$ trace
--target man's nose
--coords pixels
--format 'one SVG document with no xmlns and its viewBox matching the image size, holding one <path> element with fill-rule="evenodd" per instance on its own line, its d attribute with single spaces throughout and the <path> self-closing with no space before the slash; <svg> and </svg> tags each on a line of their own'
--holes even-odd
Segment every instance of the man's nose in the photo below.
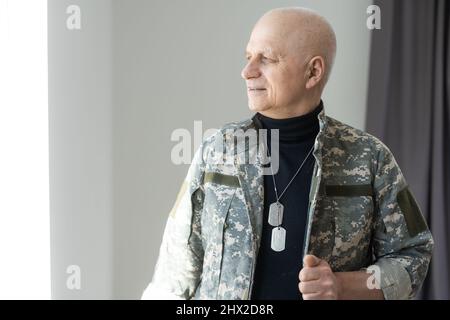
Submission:
<svg viewBox="0 0 450 320">
<path fill-rule="evenodd" d="M 260 71 L 256 63 L 252 61 L 249 61 L 242 71 L 241 73 L 241 77 L 245 80 L 252 78 L 256 78 L 260 76 Z"/>
</svg>

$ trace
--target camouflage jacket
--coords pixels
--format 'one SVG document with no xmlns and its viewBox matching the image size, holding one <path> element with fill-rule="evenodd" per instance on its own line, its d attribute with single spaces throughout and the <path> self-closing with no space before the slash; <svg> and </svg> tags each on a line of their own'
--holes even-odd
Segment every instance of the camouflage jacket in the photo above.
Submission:
<svg viewBox="0 0 450 320">
<path fill-rule="evenodd" d="M 414 198 L 391 152 L 380 140 L 369 134 L 356 129 L 325 115 L 324 110 L 319 114 L 320 130 L 316 138 L 313 153 L 315 160 L 310 193 L 304 252 L 326 260 L 334 271 L 378 270 L 378 282 L 386 299 L 407 299 L 413 297 L 421 286 L 427 272 L 433 245 L 433 238 Z M 237 132 L 260 129 L 252 118 L 245 121 L 228 124 L 211 137 L 205 140 L 195 156 L 167 222 L 153 278 L 144 296 L 151 292 L 169 293 L 176 297 L 184 299 L 250 299 L 255 264 L 262 232 L 263 203 L 263 143 L 248 141 L 244 144 L 231 143 Z M 224 141 L 218 149 L 216 143 L 220 140 Z M 242 154 L 248 154 L 243 162 Z"/>
</svg>

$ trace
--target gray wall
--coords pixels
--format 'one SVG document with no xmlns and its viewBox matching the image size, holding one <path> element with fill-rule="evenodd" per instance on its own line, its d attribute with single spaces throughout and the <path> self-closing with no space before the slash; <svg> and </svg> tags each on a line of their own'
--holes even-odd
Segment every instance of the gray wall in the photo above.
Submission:
<svg viewBox="0 0 450 320">
<path fill-rule="evenodd" d="M 52 299 L 79 299 L 112 298 L 113 271 L 112 267 L 113 239 L 113 199 L 112 150 L 113 146 L 111 121 L 113 109 L 112 90 L 113 77 L 112 44 L 111 40 L 112 24 L 111 0 L 82 1 L 48 0 L 49 80 L 49 154 L 50 192 Z M 83 24 L 81 31 L 69 31 L 66 27 L 66 8 L 71 4 L 79 4 L 82 9 Z M 81 290 L 69 290 L 66 284 L 69 275 L 65 272 L 70 265 L 79 265 L 81 272 Z"/>
<path fill-rule="evenodd" d="M 338 38 L 338 53 L 335 68 L 324 96 L 327 113 L 359 128 L 364 126 L 370 34 L 366 27 L 366 9 L 370 1 L 355 0 L 339 1 L 244 1 L 228 0 L 164 1 L 160 0 L 104 1 L 71 1 L 70 5 L 80 3 L 85 27 L 77 34 L 68 34 L 60 25 L 60 20 L 65 18 L 66 1 L 49 0 L 50 110 L 52 169 L 51 189 L 53 292 L 55 298 L 88 297 L 126 299 L 139 298 L 152 275 L 166 219 L 188 167 L 184 165 L 176 166 L 170 161 L 171 149 L 176 143 L 170 141 L 172 130 L 184 127 L 193 133 L 194 120 L 203 120 L 203 129 L 218 127 L 227 122 L 252 116 L 247 107 L 245 87 L 240 72 L 245 63 L 244 52 L 252 26 L 263 13 L 274 7 L 302 5 L 315 9 L 328 18 L 334 27 Z M 85 287 L 76 294 L 65 289 L 64 265 L 83 263 Z M 87 275 L 101 275 L 91 279 Z"/>
</svg>

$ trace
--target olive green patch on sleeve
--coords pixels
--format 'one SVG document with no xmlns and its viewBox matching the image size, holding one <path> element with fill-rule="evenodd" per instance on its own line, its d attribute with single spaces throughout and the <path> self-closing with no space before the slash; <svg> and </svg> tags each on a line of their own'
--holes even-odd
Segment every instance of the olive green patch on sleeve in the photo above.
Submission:
<svg viewBox="0 0 450 320">
<path fill-rule="evenodd" d="M 205 175 L 204 179 L 204 183 L 209 183 L 207 182 L 214 183 L 224 185 L 232 187 L 240 187 L 240 183 L 238 178 L 237 176 L 227 175 L 215 172 L 206 172 Z"/>
<path fill-rule="evenodd" d="M 408 186 L 403 189 L 397 194 L 397 201 L 405 218 L 405 219 L 410 236 L 413 237 L 422 232 L 427 230 L 428 228 L 423 216 L 417 203 Z"/>
<path fill-rule="evenodd" d="M 170 217 L 174 218 L 175 216 L 181 201 L 181 200 L 187 189 L 188 184 L 186 180 L 182 183 L 182 185 L 177 196 L 175 203 L 172 209 L 169 214 Z"/>
<path fill-rule="evenodd" d="M 324 188 L 324 192 L 326 196 L 346 196 L 350 197 L 355 196 L 353 197 L 360 196 L 372 196 L 373 194 L 372 184 L 362 184 L 360 185 L 325 185 Z"/>
</svg>

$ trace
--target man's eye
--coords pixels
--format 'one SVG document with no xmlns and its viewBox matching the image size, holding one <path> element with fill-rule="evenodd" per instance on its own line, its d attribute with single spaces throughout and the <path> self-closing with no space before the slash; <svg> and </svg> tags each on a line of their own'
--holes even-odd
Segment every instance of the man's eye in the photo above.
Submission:
<svg viewBox="0 0 450 320">
<path fill-rule="evenodd" d="M 261 61 L 266 62 L 274 62 L 275 60 L 265 56 L 263 56 L 259 59 L 261 59 Z M 251 56 L 247 56 L 246 59 L 248 62 L 251 58 Z"/>
</svg>

